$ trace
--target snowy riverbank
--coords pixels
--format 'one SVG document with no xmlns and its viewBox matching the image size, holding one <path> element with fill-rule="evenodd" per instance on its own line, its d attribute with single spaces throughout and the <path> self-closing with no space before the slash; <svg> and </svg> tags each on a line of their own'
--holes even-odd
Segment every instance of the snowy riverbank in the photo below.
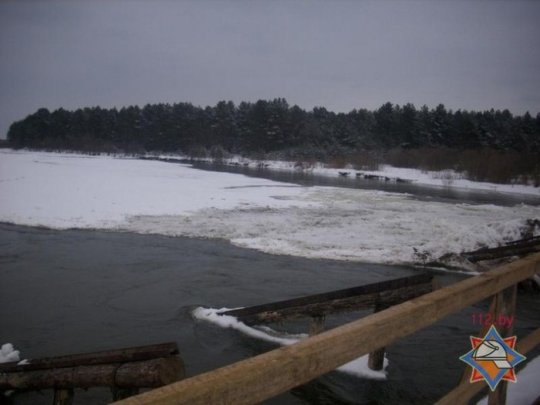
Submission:
<svg viewBox="0 0 540 405">
<path fill-rule="evenodd" d="M 220 160 L 225 165 L 246 167 L 289 172 L 304 172 L 322 176 L 335 177 L 345 177 L 353 181 L 357 178 L 365 178 L 382 181 L 411 183 L 421 185 L 447 188 L 448 187 L 466 190 L 479 190 L 505 193 L 522 194 L 540 196 L 540 188 L 532 185 L 514 184 L 500 184 L 467 180 L 464 175 L 453 170 L 433 171 L 425 171 L 417 169 L 395 167 L 388 165 L 380 165 L 378 170 L 356 170 L 349 165 L 342 168 L 332 168 L 322 163 L 264 160 L 260 161 L 236 156 L 231 158 Z M 148 155 L 148 157 L 156 157 L 162 159 L 190 159 L 186 156 L 180 155 Z M 196 161 L 213 162 L 211 158 L 201 158 Z"/>
<path fill-rule="evenodd" d="M 386 263 L 411 263 L 485 246 L 494 246 L 520 237 L 528 219 L 540 217 L 540 208 L 526 205 L 507 207 L 488 205 L 451 204 L 415 200 L 410 195 L 378 191 L 325 187 L 304 187 L 241 175 L 197 170 L 186 165 L 125 158 L 0 150 L 0 221 L 24 225 L 49 227 L 57 229 L 80 228 L 95 228 L 205 238 L 223 238 L 236 245 L 277 254 L 288 254 L 306 257 Z M 422 260 L 414 249 L 423 256 Z"/>
</svg>

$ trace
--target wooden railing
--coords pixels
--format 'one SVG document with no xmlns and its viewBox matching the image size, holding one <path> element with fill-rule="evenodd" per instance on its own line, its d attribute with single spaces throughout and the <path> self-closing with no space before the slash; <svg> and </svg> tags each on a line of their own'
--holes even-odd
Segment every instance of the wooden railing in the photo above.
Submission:
<svg viewBox="0 0 540 405">
<path fill-rule="evenodd" d="M 363 355 L 367 354 L 407 336 L 475 303 L 493 296 L 492 312 L 511 311 L 512 304 L 506 295 L 511 290 L 515 299 L 515 284 L 540 272 L 540 252 L 528 257 L 394 306 L 366 317 L 313 336 L 293 345 L 279 348 L 257 356 L 117 402 L 124 405 L 137 404 L 240 404 L 258 403 L 309 381 Z M 537 331 L 522 341 L 532 348 L 540 342 L 540 333 Z M 504 403 L 505 390 L 501 389 L 497 395 L 491 395 L 490 403 Z M 458 393 L 459 403 L 465 403 L 475 392 L 465 390 Z M 465 381 L 460 388 L 472 385 Z"/>
<path fill-rule="evenodd" d="M 329 315 L 344 312 L 372 309 L 376 312 L 417 297 L 432 291 L 434 287 L 433 275 L 421 273 L 415 275 L 372 283 L 354 287 L 259 305 L 221 312 L 220 315 L 234 316 L 240 321 L 249 325 L 259 325 L 267 323 L 280 323 L 288 319 L 311 318 L 309 332 L 310 336 L 321 333 L 325 330 L 325 318 Z M 384 366 L 385 348 L 383 347 L 370 353 L 368 359 L 368 367 L 373 370 L 378 371 L 382 370 Z"/>
<path fill-rule="evenodd" d="M 372 308 L 378 306 L 389 307 L 432 291 L 433 275 L 421 273 L 411 276 L 388 280 L 360 286 L 311 295 L 255 306 L 231 310 L 221 313 L 221 315 L 235 316 L 239 321 L 249 325 L 281 322 L 285 320 L 305 317 L 320 318 L 332 314 Z"/>
</svg>

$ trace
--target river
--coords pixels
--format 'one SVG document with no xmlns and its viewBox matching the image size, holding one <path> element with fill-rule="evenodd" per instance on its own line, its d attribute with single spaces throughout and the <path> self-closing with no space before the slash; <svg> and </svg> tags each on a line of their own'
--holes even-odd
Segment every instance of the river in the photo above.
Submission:
<svg viewBox="0 0 540 405">
<path fill-rule="evenodd" d="M 232 329 L 223 329 L 213 324 L 192 318 L 192 310 L 199 306 L 214 308 L 248 306 L 416 274 L 420 271 L 431 271 L 439 283 L 445 285 L 464 279 L 467 275 L 410 267 L 309 259 L 268 254 L 235 246 L 223 240 L 175 237 L 95 230 L 55 230 L 0 224 L 0 343 L 12 342 L 25 359 L 173 341 L 178 343 L 189 377 L 273 349 L 277 345 L 252 338 Z M 330 373 L 267 402 L 271 404 L 424 404 L 431 403 L 453 388 L 458 383 L 465 366 L 458 358 L 470 349 L 469 336 L 477 333 L 480 327 L 472 323 L 472 316 L 488 309 L 486 301 L 448 318 L 387 348 L 388 376 L 386 380 L 371 380 L 337 372 Z M 521 204 L 540 205 L 538 197 L 370 181 L 197 163 L 198 169 L 224 171 L 305 185 L 322 185 L 365 188 L 408 193 L 419 199 L 449 203 L 492 204 L 510 206 Z M 540 296 L 523 293 L 519 295 L 515 330 L 519 336 L 524 336 L 540 325 Z M 112 397 L 106 388 L 76 392 L 76 403 L 88 404 L 105 403 Z M 51 403 L 51 390 L 40 393 L 18 393 L 8 400 L 14 404 Z M 326 324 L 330 327 L 367 315 L 365 311 L 328 317 Z M 280 330 L 297 333 L 308 331 L 306 322 L 287 322 Z M 539 348 L 528 356 L 540 355 Z"/>
<path fill-rule="evenodd" d="M 190 312 L 198 306 L 213 307 L 234 307 L 252 305 L 418 273 L 417 268 L 307 259 L 272 255 L 233 246 L 226 241 L 179 238 L 115 232 L 68 230 L 59 231 L 0 224 L 0 342 L 12 342 L 25 359 L 172 341 L 178 342 L 189 377 L 263 352 L 276 346 L 206 322 L 194 320 Z M 451 389 L 458 382 L 465 365 L 457 358 L 468 350 L 469 336 L 479 329 L 472 322 L 472 314 L 486 310 L 487 304 L 483 303 L 466 310 L 390 346 L 386 351 L 389 361 L 387 381 L 356 378 L 336 371 L 268 402 L 276 404 L 374 403 L 381 404 L 430 403 Z M 539 297 L 521 293 L 519 298 L 516 331 L 521 337 L 540 325 Z M 111 398 L 106 389 L 76 392 L 76 403 L 104 403 Z M 52 392 L 18 394 L 10 399 L 15 404 L 50 403 Z M 330 327 L 367 314 L 363 312 L 332 317 L 328 321 Z M 463 275 L 438 272 L 434 275 L 443 285 L 463 279 Z M 307 331 L 307 323 L 287 324 L 288 332 Z"/>
<path fill-rule="evenodd" d="M 419 200 L 453 203 L 482 204 L 493 204 L 501 206 L 514 206 L 518 204 L 525 204 L 535 206 L 540 206 L 540 196 L 532 194 L 504 193 L 489 190 L 467 189 L 447 186 L 443 187 L 412 183 L 404 183 L 392 181 L 384 181 L 373 179 L 358 178 L 354 176 L 346 177 L 337 177 L 315 174 L 309 171 L 291 170 L 275 170 L 271 168 L 257 168 L 245 166 L 235 166 L 213 162 L 199 161 L 193 162 L 187 159 L 156 159 L 157 160 L 188 164 L 197 169 L 241 174 L 248 176 L 256 177 L 306 186 L 328 186 L 382 191 L 409 194 Z"/>
</svg>

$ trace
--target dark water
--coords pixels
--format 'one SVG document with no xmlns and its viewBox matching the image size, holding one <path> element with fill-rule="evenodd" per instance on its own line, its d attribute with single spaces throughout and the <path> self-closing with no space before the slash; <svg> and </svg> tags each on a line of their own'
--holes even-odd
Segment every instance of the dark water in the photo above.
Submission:
<svg viewBox="0 0 540 405">
<path fill-rule="evenodd" d="M 414 268 L 317 260 L 271 255 L 235 247 L 224 241 L 193 239 L 94 231 L 56 231 L 0 224 L 0 343 L 12 342 L 26 359 L 171 341 L 178 343 L 189 376 L 253 356 L 276 347 L 272 344 L 253 339 L 238 332 L 193 319 L 190 312 L 196 307 L 232 307 L 252 305 L 414 274 L 420 270 Z M 479 327 L 472 324 L 471 315 L 486 309 L 487 303 L 481 303 L 386 348 L 389 362 L 387 381 L 376 381 L 333 372 L 268 402 L 275 404 L 339 404 L 344 403 L 395 404 L 430 404 L 456 385 L 465 366 L 457 358 L 469 350 L 469 335 L 477 333 Z M 540 297 L 521 294 L 518 299 L 517 334 L 522 337 L 540 325 Z M 106 403 L 111 397 L 105 389 L 92 389 L 87 392 L 76 391 L 76 403 Z M 50 403 L 52 392 L 18 394 L 10 399 L 15 404 Z M 465 276 L 446 273 L 436 273 L 436 277 L 444 284 L 456 282 Z M 329 319 L 327 324 L 336 325 L 367 313 L 356 313 Z M 287 331 L 307 331 L 307 323 L 287 324 Z"/>
<path fill-rule="evenodd" d="M 482 190 L 473 190 L 445 187 L 430 186 L 412 183 L 398 183 L 394 181 L 384 181 L 372 179 L 355 178 L 355 170 L 347 170 L 352 174 L 348 177 L 316 175 L 308 172 L 298 171 L 279 171 L 266 168 L 254 168 L 207 162 L 193 162 L 189 160 L 164 159 L 154 159 L 176 163 L 187 163 L 198 169 L 204 170 L 235 173 L 243 174 L 252 177 L 256 177 L 308 186 L 327 186 L 384 191 L 410 194 L 416 199 L 426 201 L 434 201 L 451 203 L 492 204 L 503 206 L 513 206 L 521 204 L 540 206 L 540 196 L 534 195 L 505 193 Z"/>
</svg>

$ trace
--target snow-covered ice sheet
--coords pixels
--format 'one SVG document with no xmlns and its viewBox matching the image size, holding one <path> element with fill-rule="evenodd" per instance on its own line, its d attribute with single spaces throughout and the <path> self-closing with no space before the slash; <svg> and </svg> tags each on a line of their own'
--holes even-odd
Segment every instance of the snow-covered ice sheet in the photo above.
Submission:
<svg viewBox="0 0 540 405">
<path fill-rule="evenodd" d="M 292 335 L 285 333 L 276 331 L 267 327 L 251 327 L 239 321 L 235 317 L 226 315 L 219 314 L 230 309 L 224 308 L 219 309 L 198 307 L 193 312 L 193 316 L 197 319 L 210 322 L 224 328 L 232 328 L 252 337 L 281 345 L 292 345 L 309 336 L 305 334 Z M 384 359 L 382 371 L 375 371 L 368 368 L 368 357 L 367 354 L 341 366 L 337 370 L 354 376 L 375 379 L 386 379 L 386 368 L 388 364 L 388 359 Z"/>
<path fill-rule="evenodd" d="M 192 169 L 184 165 L 172 165 L 160 162 L 144 161 L 134 159 L 35 152 L 17 152 L 0 150 L 0 221 L 29 225 L 39 225 L 61 229 L 70 228 L 116 228 L 129 217 L 135 215 L 189 215 L 204 208 L 230 209 L 249 205 L 280 207 L 293 205 L 287 197 L 299 195 L 302 187 L 225 173 L 213 173 Z M 274 199 L 273 195 L 279 195 L 282 199 Z"/>
<path fill-rule="evenodd" d="M 0 154 L 0 221 L 33 226 L 39 225 L 58 229 L 77 228 L 100 228 L 179 236 L 226 239 L 237 245 L 277 254 L 287 254 L 307 257 L 387 263 L 411 263 L 485 246 L 494 246 L 520 237 L 528 219 L 540 217 L 540 208 L 524 205 L 509 207 L 418 201 L 405 194 L 367 190 L 326 187 L 304 187 L 234 174 L 198 170 L 185 165 L 130 159 L 2 150 Z M 424 255 L 421 259 L 414 250 Z"/>
<path fill-rule="evenodd" d="M 538 208 L 523 206 L 510 208 L 488 205 L 446 204 L 413 200 L 406 195 L 372 191 L 316 187 L 309 192 L 297 197 L 312 203 L 302 207 L 248 207 L 231 210 L 205 209 L 189 217 L 175 216 L 156 217 L 148 216 L 132 217 L 126 228 L 139 232 L 162 233 L 169 235 L 184 235 L 194 237 L 213 237 L 227 239 L 236 245 L 276 254 L 288 254 L 306 257 L 364 261 L 382 263 L 409 263 L 422 261 L 413 249 L 427 253 L 429 259 L 438 258 L 448 252 L 456 253 L 485 245 L 495 246 L 504 241 L 518 239 L 527 219 L 539 214 Z"/>
</svg>

